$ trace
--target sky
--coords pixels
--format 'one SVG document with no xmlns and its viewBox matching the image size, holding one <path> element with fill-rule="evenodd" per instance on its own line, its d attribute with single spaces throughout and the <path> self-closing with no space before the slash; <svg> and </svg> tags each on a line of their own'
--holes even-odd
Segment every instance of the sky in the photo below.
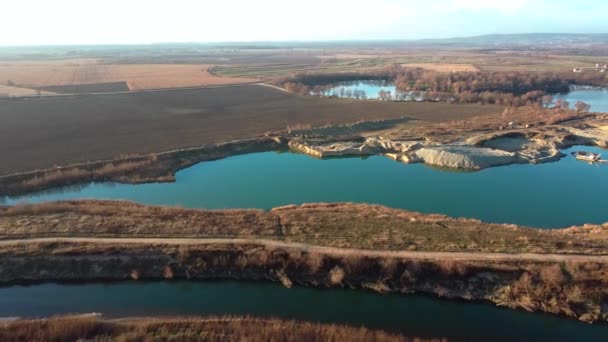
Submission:
<svg viewBox="0 0 608 342">
<path fill-rule="evenodd" d="M 602 0 L 414 0 L 306 0 L 302 1 L 278 0 L 40 0 L 3 0 L 0 9 L 0 46 L 76 44 L 115 44 L 179 42 L 280 41 L 348 40 L 445 38 L 500 33 L 562 32 L 577 33 L 608 33 L 608 0 Z"/>
</svg>

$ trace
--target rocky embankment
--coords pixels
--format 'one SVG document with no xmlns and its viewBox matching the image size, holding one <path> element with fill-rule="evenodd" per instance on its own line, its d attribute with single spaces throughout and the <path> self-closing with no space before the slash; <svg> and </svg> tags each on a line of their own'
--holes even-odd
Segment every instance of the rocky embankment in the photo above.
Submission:
<svg viewBox="0 0 608 342">
<path fill-rule="evenodd" d="M 516 163 L 520 161 L 517 155 L 513 153 L 496 149 L 472 147 L 466 146 L 442 146 L 436 147 L 421 148 L 415 152 L 416 156 L 422 160 L 426 164 L 440 167 L 460 169 L 468 169 L 472 170 Z"/>
<path fill-rule="evenodd" d="M 420 141 L 394 141 L 377 137 L 371 137 L 362 142 L 336 142 L 328 144 L 316 144 L 298 140 L 289 141 L 289 148 L 294 151 L 307 154 L 317 158 L 326 158 L 344 156 L 356 156 L 383 155 L 400 162 L 407 163 L 423 163 L 438 167 L 471 170 L 478 170 L 490 167 L 517 163 L 532 162 L 520 154 L 495 148 L 482 147 L 463 144 L 443 145 Z"/>
<path fill-rule="evenodd" d="M 370 137 L 363 141 L 344 141 L 324 143 L 323 141 L 296 138 L 289 141 L 288 145 L 291 150 L 320 158 L 347 156 L 358 156 L 383 155 L 395 160 L 406 163 L 423 163 L 437 167 L 468 170 L 478 170 L 491 167 L 519 163 L 529 163 L 533 164 L 556 161 L 564 156 L 559 150 L 576 145 L 595 145 L 603 147 L 608 146 L 608 135 L 606 131 L 592 126 L 582 129 L 572 127 L 555 125 L 538 128 L 525 128 L 495 131 L 490 133 L 473 134 L 465 139 L 456 140 L 449 143 L 438 143 L 427 139 L 405 140 L 391 140 L 380 136 Z"/>
<path fill-rule="evenodd" d="M 327 127 L 322 129 L 323 134 L 318 133 L 319 129 L 311 129 L 307 134 L 303 132 L 271 135 L 141 156 L 126 157 L 113 160 L 99 161 L 3 176 L 0 177 L 0 196 L 14 196 L 61 186 L 81 184 L 94 181 L 99 182 L 141 183 L 150 182 L 174 182 L 176 172 L 200 162 L 215 160 L 235 155 L 288 149 L 318 158 L 382 155 L 404 163 L 424 163 L 438 167 L 473 171 L 491 167 L 517 163 L 544 163 L 558 160 L 564 156 L 559 150 L 575 145 L 592 145 L 608 147 L 608 131 L 602 129 L 608 119 L 604 118 L 596 121 L 588 120 L 575 126 L 553 125 L 534 128 L 517 128 L 502 130 L 463 131 L 461 135 L 446 134 L 444 138 L 437 140 L 438 136 L 429 133 L 418 135 L 407 134 L 408 138 L 386 138 L 380 135 L 370 135 L 352 127 Z M 362 128 L 368 127 L 367 123 L 358 123 Z M 323 135 L 332 132 L 338 135 Z"/>
</svg>

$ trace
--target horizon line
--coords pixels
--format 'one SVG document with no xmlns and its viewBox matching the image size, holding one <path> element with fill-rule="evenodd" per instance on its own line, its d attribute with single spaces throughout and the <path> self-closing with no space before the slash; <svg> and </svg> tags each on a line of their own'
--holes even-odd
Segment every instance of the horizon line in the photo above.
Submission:
<svg viewBox="0 0 608 342">
<path fill-rule="evenodd" d="M 451 36 L 436 38 L 423 38 L 411 39 L 389 38 L 351 39 L 322 39 L 304 40 L 300 39 L 286 40 L 246 40 L 202 41 L 173 41 L 141 42 L 113 43 L 83 43 L 49 44 L 4 45 L 0 44 L 0 48 L 27 48 L 50 47 L 79 47 L 86 46 L 90 47 L 97 46 L 142 46 L 165 45 L 175 44 L 176 45 L 203 45 L 216 44 L 220 45 L 241 44 L 265 44 L 298 43 L 302 44 L 311 43 L 372 43 L 376 42 L 380 43 L 385 42 L 422 42 L 448 40 L 466 39 L 496 36 L 515 36 L 538 35 L 565 35 L 588 36 L 595 36 L 608 35 L 608 32 L 585 33 L 563 32 L 530 32 L 526 33 L 491 33 L 467 36 Z"/>
</svg>

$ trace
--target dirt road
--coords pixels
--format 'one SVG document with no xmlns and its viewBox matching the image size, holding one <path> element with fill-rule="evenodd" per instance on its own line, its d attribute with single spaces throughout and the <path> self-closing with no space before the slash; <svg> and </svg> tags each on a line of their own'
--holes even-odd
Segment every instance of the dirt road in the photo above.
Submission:
<svg viewBox="0 0 608 342">
<path fill-rule="evenodd" d="M 327 247 L 271 240 L 255 239 L 206 239 L 156 238 L 37 238 L 33 239 L 5 240 L 0 242 L 0 247 L 20 244 L 43 243 L 85 243 L 108 244 L 138 244 L 161 245 L 223 245 L 227 244 L 250 245 L 257 245 L 278 248 L 292 249 L 329 255 L 343 256 L 348 255 L 363 255 L 371 257 L 388 257 L 393 258 L 416 259 L 479 261 L 516 261 L 521 260 L 543 262 L 565 262 L 570 261 L 604 263 L 608 263 L 608 256 L 569 255 L 563 254 L 547 254 L 525 253 L 518 254 L 494 253 L 433 252 L 417 251 L 398 251 Z"/>
</svg>

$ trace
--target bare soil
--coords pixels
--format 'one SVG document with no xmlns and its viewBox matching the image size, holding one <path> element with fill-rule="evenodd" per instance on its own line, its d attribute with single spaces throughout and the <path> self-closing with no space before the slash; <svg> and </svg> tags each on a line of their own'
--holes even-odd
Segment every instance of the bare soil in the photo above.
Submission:
<svg viewBox="0 0 608 342">
<path fill-rule="evenodd" d="M 130 90 L 128 84 L 125 82 L 111 82 L 109 83 L 89 83 L 85 84 L 65 85 L 58 85 L 39 87 L 45 91 L 60 94 L 82 94 L 101 93 L 122 92 L 126 92 Z"/>
<path fill-rule="evenodd" d="M 102 64 L 96 59 L 69 60 L 58 61 L 32 61 L 4 62 L 0 63 L 0 74 L 3 78 L 0 82 L 4 83 L 9 80 L 16 85 L 32 88 L 59 89 L 63 86 L 72 86 L 63 88 L 62 94 L 69 89 L 77 89 L 73 86 L 105 83 L 124 83 L 128 86 L 126 90 L 138 90 L 205 86 L 250 83 L 255 82 L 254 78 L 240 78 L 220 77 L 212 74 L 207 70 L 212 66 L 207 64 L 192 64 L 188 65 L 180 64 Z"/>
<path fill-rule="evenodd" d="M 360 101 L 298 96 L 267 87 L 250 85 L 199 89 L 175 90 L 97 95 L 66 96 L 21 100 L 0 100 L 0 154 L 2 158 L 0 165 L 0 175 L 100 159 L 111 159 L 128 154 L 145 154 L 263 135 L 270 131 L 284 130 L 289 126 L 307 125 L 320 126 L 369 120 L 388 119 L 407 117 L 430 122 L 441 122 L 472 117 L 484 114 L 500 112 L 502 108 L 497 106 L 463 105 L 440 103 L 396 103 L 373 101 Z"/>
</svg>

